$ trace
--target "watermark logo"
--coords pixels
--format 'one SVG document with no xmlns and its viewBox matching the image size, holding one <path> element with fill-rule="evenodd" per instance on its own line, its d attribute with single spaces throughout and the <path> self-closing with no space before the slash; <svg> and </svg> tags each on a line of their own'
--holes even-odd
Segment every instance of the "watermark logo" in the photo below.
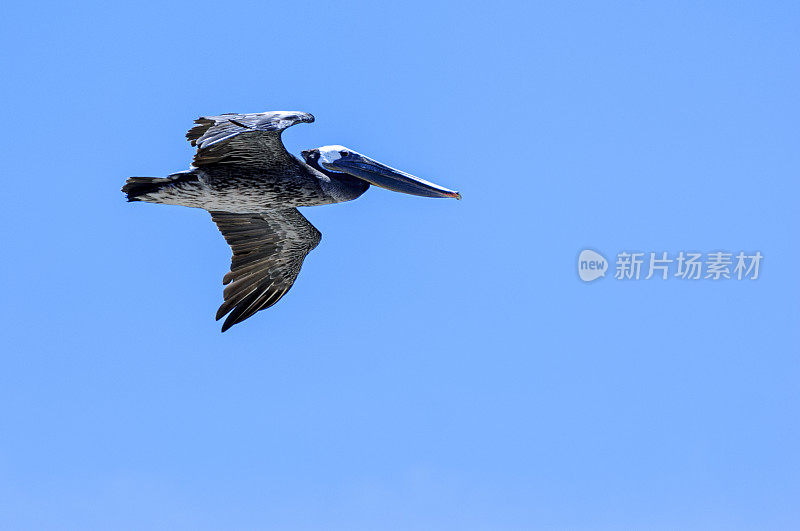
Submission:
<svg viewBox="0 0 800 531">
<path fill-rule="evenodd" d="M 622 251 L 617 254 L 613 277 L 617 280 L 641 280 L 678 278 L 684 280 L 758 280 L 763 256 L 759 251 L 748 253 L 741 251 L 736 253 L 720 251 L 706 253 L 686 251 L 670 254 L 666 252 L 646 252 Z M 604 276 L 609 266 L 608 261 L 598 252 L 587 249 L 580 252 L 578 263 L 578 274 L 582 281 L 589 282 Z"/>
<path fill-rule="evenodd" d="M 590 282 L 604 276 L 608 268 L 608 261 L 599 253 L 589 249 L 581 250 L 578 260 L 578 272 L 580 279 L 586 282 Z"/>
</svg>

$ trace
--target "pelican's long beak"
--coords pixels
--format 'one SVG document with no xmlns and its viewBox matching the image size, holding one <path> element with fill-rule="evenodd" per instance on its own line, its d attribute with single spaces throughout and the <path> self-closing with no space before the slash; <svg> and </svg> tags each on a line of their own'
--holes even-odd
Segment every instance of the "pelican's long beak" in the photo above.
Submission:
<svg viewBox="0 0 800 531">
<path fill-rule="evenodd" d="M 445 197 L 461 199 L 461 194 L 383 164 L 356 152 L 348 150 L 348 154 L 332 162 L 320 161 L 323 166 L 334 171 L 344 172 L 380 187 L 393 191 L 414 195 L 428 197 Z"/>
</svg>

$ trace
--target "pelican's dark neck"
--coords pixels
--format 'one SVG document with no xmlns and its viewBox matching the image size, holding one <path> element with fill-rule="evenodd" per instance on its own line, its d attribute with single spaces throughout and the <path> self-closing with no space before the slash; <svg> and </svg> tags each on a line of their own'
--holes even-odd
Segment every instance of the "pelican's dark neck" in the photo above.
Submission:
<svg viewBox="0 0 800 531">
<path fill-rule="evenodd" d="M 331 181 L 328 186 L 323 186 L 323 190 L 338 201 L 346 201 L 355 199 L 362 195 L 369 188 L 370 184 L 363 180 L 342 172 L 334 172 L 322 167 L 318 163 L 318 159 L 310 158 L 306 158 L 305 163 L 310 167 L 328 177 Z"/>
</svg>

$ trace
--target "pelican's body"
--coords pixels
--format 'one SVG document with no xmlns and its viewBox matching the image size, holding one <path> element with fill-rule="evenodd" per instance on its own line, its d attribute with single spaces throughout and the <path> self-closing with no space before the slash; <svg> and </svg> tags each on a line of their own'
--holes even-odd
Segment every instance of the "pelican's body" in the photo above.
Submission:
<svg viewBox="0 0 800 531">
<path fill-rule="evenodd" d="M 281 131 L 296 123 L 313 122 L 314 117 L 306 113 L 278 111 L 252 114 L 233 114 L 198 118 L 196 126 L 187 133 L 187 139 L 198 149 L 190 170 L 169 175 L 165 178 L 131 177 L 123 188 L 129 200 L 202 208 L 209 211 L 234 252 L 231 271 L 225 278 L 225 301 L 217 313 L 217 319 L 230 312 L 222 331 L 276 302 L 290 289 L 306 255 L 318 244 L 321 234 L 297 211 L 295 207 L 324 205 L 357 199 L 373 184 L 392 190 L 416 195 L 460 198 L 460 194 L 384 165 L 342 146 L 335 145 L 304 151 L 302 161 L 288 153 L 281 142 Z"/>
<path fill-rule="evenodd" d="M 313 206 L 323 205 L 356 199 L 368 189 L 369 184 L 361 182 L 354 185 L 333 180 L 309 165 L 298 160 L 296 166 L 285 167 L 285 173 L 275 174 L 217 164 L 171 175 L 171 182 L 163 185 L 156 190 L 135 198 L 144 201 L 201 208 L 210 211 L 223 211 L 235 213 L 257 213 L 278 208 Z"/>
</svg>

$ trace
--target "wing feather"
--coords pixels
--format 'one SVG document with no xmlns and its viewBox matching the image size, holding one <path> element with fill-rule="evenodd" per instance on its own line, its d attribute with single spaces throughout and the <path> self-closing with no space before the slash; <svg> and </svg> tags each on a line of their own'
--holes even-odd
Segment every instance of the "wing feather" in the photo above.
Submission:
<svg viewBox="0 0 800 531">
<path fill-rule="evenodd" d="M 311 114 L 297 111 L 272 111 L 262 113 L 240 114 L 232 113 L 198 118 L 194 127 L 187 132 L 186 136 L 191 145 L 198 148 L 192 164 L 197 167 L 217 163 L 258 165 L 267 167 L 280 165 L 294 160 L 282 144 L 281 135 L 283 130 L 298 123 L 310 123 L 315 120 Z"/>
<path fill-rule="evenodd" d="M 211 212 L 212 218 L 232 250 L 231 271 L 224 276 L 223 281 L 226 286 L 223 292 L 224 301 L 216 315 L 217 320 L 228 314 L 222 328 L 223 332 L 259 311 L 277 303 L 293 285 L 305 258 L 318 244 L 322 234 L 295 208 L 263 212 L 259 214 L 236 214 L 224 212 Z"/>
</svg>

